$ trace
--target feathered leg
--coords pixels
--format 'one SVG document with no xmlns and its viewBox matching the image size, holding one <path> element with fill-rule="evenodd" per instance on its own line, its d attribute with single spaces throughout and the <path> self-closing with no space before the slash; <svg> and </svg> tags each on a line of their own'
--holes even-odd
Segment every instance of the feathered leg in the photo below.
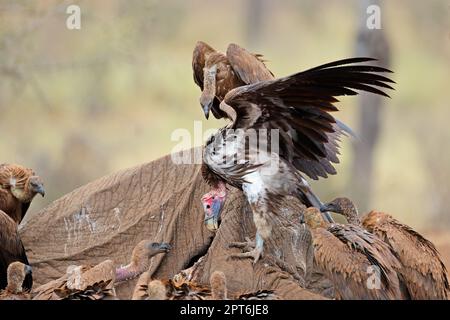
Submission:
<svg viewBox="0 0 450 320">
<path fill-rule="evenodd" d="M 258 174 L 255 173 L 247 176 L 249 183 L 245 183 L 243 186 L 243 191 L 247 198 L 253 212 L 253 218 L 257 231 L 254 243 L 250 242 L 238 243 L 232 243 L 231 247 L 239 247 L 247 249 L 253 248 L 252 250 L 239 254 L 234 254 L 230 257 L 239 258 L 253 258 L 255 264 L 259 260 L 263 253 L 264 241 L 270 237 L 272 229 L 269 219 L 269 207 L 266 201 L 264 184 L 262 182 Z"/>
</svg>

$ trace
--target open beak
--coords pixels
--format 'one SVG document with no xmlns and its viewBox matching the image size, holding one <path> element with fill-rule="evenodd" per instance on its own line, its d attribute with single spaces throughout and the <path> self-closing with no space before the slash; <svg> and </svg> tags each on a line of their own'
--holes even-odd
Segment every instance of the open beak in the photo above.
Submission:
<svg viewBox="0 0 450 320">
<path fill-rule="evenodd" d="M 204 223 L 207 229 L 213 232 L 217 231 L 219 227 L 221 219 L 221 213 L 223 206 L 224 200 L 220 198 L 215 198 L 217 199 L 213 200 L 210 212 L 209 209 L 205 208 L 205 216 Z"/>
</svg>

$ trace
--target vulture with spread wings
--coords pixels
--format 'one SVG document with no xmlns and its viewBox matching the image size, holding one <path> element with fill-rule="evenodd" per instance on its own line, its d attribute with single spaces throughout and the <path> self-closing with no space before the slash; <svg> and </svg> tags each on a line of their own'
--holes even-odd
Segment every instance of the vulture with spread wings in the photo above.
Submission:
<svg viewBox="0 0 450 320">
<path fill-rule="evenodd" d="M 338 144 L 340 131 L 335 119 L 330 113 L 338 110 L 335 106 L 337 96 L 356 95 L 356 89 L 385 96 L 389 96 L 379 88 L 393 89 L 388 83 L 394 82 L 379 73 L 392 72 L 382 67 L 362 64 L 376 59 L 369 58 L 352 58 L 333 62 L 279 79 L 262 79 L 258 82 L 237 87 L 228 91 L 222 99 L 218 94 L 219 90 L 213 90 L 215 99 L 222 100 L 218 106 L 214 101 L 204 104 L 201 97 L 202 106 L 231 121 L 226 127 L 221 129 L 209 139 L 204 149 L 203 166 L 203 176 L 213 189 L 201 198 L 205 211 L 205 222 L 209 229 L 217 229 L 221 210 L 227 194 L 226 184 L 242 189 L 251 206 L 257 231 L 254 249 L 235 256 L 253 258 L 256 263 L 262 254 L 264 240 L 271 236 L 271 216 L 279 211 L 278 203 L 280 198 L 287 195 L 297 196 L 308 206 L 320 207 L 321 203 L 311 190 L 306 180 L 302 177 L 301 172 L 314 179 L 336 173 L 332 163 L 338 162 Z M 220 66 L 204 67 L 204 84 L 209 83 L 218 83 L 220 73 L 215 73 Z M 257 75 L 252 64 L 234 69 L 246 74 Z M 233 71 L 234 76 L 242 73 Z M 327 213 L 327 220 L 332 221 Z M 253 55 L 255 61 L 260 59 Z"/>
</svg>

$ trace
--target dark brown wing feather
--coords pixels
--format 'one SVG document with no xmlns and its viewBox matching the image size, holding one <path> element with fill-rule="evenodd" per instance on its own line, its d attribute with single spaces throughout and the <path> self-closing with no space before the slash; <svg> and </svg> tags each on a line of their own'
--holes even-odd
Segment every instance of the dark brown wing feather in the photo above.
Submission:
<svg viewBox="0 0 450 320">
<path fill-rule="evenodd" d="M 263 81 L 275 79 L 273 73 L 267 68 L 262 59 L 262 55 L 250 53 L 250 52 L 236 44 L 230 44 L 227 49 L 226 55 L 233 69 L 237 74 L 242 81 L 246 84 L 251 84 Z"/>
<path fill-rule="evenodd" d="M 232 127 L 246 129 L 280 129 L 280 156 L 292 163 L 295 167 L 314 179 L 336 173 L 332 163 L 337 163 L 337 154 L 339 130 L 335 119 L 330 113 L 338 110 L 334 105 L 337 96 L 346 95 L 357 95 L 356 90 L 367 91 L 385 96 L 389 96 L 376 87 L 393 89 L 387 84 L 394 81 L 378 74 L 392 71 L 376 66 L 361 65 L 357 63 L 375 60 L 370 58 L 355 58 L 337 61 L 286 77 L 239 87 L 231 91 L 225 96 L 224 103 L 232 107 L 236 112 L 236 119 Z"/>
<path fill-rule="evenodd" d="M 4 289 L 7 284 L 7 269 L 10 263 L 17 261 L 21 262 L 25 264 L 29 264 L 23 245 L 17 230 L 17 225 L 7 214 L 0 210 L 0 289 Z M 30 275 L 25 278 L 24 285 L 24 289 L 31 289 L 32 285 L 32 276 Z"/>
<path fill-rule="evenodd" d="M 433 244 L 407 225 L 401 223 L 387 214 L 373 211 L 364 217 L 362 223 L 365 228 L 376 235 L 391 246 L 402 264 L 401 273 L 407 286 L 412 299 L 448 299 L 449 287 L 446 268 L 439 256 L 438 252 Z"/>
</svg>

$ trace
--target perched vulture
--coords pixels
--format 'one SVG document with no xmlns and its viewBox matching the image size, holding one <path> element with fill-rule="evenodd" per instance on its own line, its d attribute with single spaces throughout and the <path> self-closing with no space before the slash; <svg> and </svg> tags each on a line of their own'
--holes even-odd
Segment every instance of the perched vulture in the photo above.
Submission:
<svg viewBox="0 0 450 320">
<path fill-rule="evenodd" d="M 253 258 L 256 263 L 262 254 L 264 240 L 271 236 L 271 214 L 278 214 L 280 198 L 289 195 L 297 196 L 306 205 L 320 208 L 322 204 L 312 192 L 306 180 L 302 177 L 301 172 L 315 179 L 336 173 L 332 163 L 338 162 L 338 137 L 340 132 L 335 119 L 330 113 L 338 110 L 334 105 L 337 96 L 356 95 L 356 89 L 386 96 L 378 87 L 392 89 L 390 85 L 393 81 L 379 74 L 390 71 L 381 67 L 366 65 L 361 63 L 375 60 L 370 58 L 353 58 L 333 62 L 282 78 L 263 81 L 235 88 L 227 93 L 218 107 L 231 122 L 209 139 L 204 149 L 202 174 L 213 189 L 202 197 L 205 214 L 205 225 L 212 230 L 217 230 L 220 212 L 227 195 L 226 184 L 242 189 L 251 206 L 257 231 L 254 249 L 236 256 L 243 258 Z M 326 212 L 325 216 L 329 222 L 334 222 Z"/>
<path fill-rule="evenodd" d="M 28 275 L 30 275 L 32 270 L 30 266 L 17 261 L 12 263 L 8 266 L 7 273 L 7 277 L 8 283 L 5 290 L 0 290 L 0 300 L 29 300 L 30 298 L 29 290 L 24 291 L 23 289 L 24 281 Z"/>
<path fill-rule="evenodd" d="M 237 87 L 262 81 L 275 79 L 272 73 L 265 65 L 261 55 L 251 53 L 235 44 L 230 44 L 227 49 L 226 54 L 217 51 L 207 44 L 199 40 L 194 48 L 192 64 L 194 81 L 201 88 L 202 92 L 200 99 L 200 103 L 204 111 L 205 117 L 208 118 L 210 110 L 215 117 L 219 119 L 227 116 L 224 112 L 220 110 L 219 105 L 229 91 Z"/>
<path fill-rule="evenodd" d="M 109 260 L 104 261 L 97 265 L 92 267 L 88 266 L 69 266 L 65 275 L 60 278 L 43 285 L 33 291 L 33 300 L 65 300 L 69 299 L 80 300 L 89 300 L 110 299 L 115 297 L 114 285 L 119 282 L 128 280 L 137 277 L 148 269 L 150 259 L 157 254 L 168 252 L 171 248 L 169 244 L 165 243 L 157 243 L 146 240 L 142 240 L 133 250 L 131 260 L 127 266 L 115 267 L 113 261 Z"/>
<path fill-rule="evenodd" d="M 33 170 L 14 164 L 0 164 L 0 210 L 4 211 L 7 214 L 18 224 L 22 221 L 34 197 L 38 194 L 45 196 L 45 191 L 43 183 L 40 177 L 36 175 Z"/>
<path fill-rule="evenodd" d="M 370 233 L 360 227 L 351 224 L 345 225 L 335 223 L 331 224 L 325 221 L 317 208 L 312 207 L 305 210 L 304 217 L 306 223 L 311 230 L 313 237 L 315 261 L 317 266 L 321 269 L 334 284 L 336 298 L 346 300 L 350 299 L 354 300 L 403 299 L 407 298 L 397 273 L 400 263 L 388 245 Z"/>
<path fill-rule="evenodd" d="M 372 211 L 363 217 L 361 223 L 356 206 L 347 198 L 338 198 L 324 205 L 323 210 L 332 211 L 341 214 L 346 217 L 349 223 L 361 226 L 391 246 L 394 253 L 401 263 L 402 267 L 399 272 L 403 278 L 411 299 L 417 300 L 440 299 L 448 299 L 450 291 L 446 268 L 439 256 L 438 252 L 433 244 L 411 228 L 395 219 L 391 215 L 382 212 Z"/>
<path fill-rule="evenodd" d="M 0 210 L 0 290 L 5 289 L 7 285 L 8 274 L 7 271 L 9 266 L 14 262 L 22 262 L 25 266 L 29 264 L 24 247 L 18 233 L 17 225 L 7 214 Z M 23 282 L 23 286 L 26 290 L 30 290 L 32 287 L 32 276 L 31 271 L 26 273 L 25 281 Z"/>
</svg>

